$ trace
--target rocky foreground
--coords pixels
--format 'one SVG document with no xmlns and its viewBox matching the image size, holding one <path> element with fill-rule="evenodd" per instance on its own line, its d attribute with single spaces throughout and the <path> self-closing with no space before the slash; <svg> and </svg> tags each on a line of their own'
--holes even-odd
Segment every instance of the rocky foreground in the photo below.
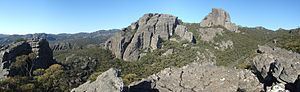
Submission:
<svg viewBox="0 0 300 92">
<path fill-rule="evenodd" d="M 147 78 L 140 80 L 142 81 L 135 82 L 126 87 L 119 76 L 119 70 L 115 69 L 111 69 L 98 76 L 97 80 L 93 82 L 88 81 L 77 88 L 73 89 L 72 92 L 84 92 L 82 91 L 91 92 L 154 92 L 236 92 L 234 91 L 243 92 L 259 92 L 263 91 L 268 92 L 299 92 L 300 90 L 299 72 L 300 64 L 300 54 L 294 53 L 283 49 L 277 48 L 272 48 L 268 46 L 260 46 L 258 51 L 258 55 L 253 58 L 252 68 L 248 70 L 244 69 L 239 69 L 229 68 L 221 66 L 217 66 L 211 61 L 201 63 L 197 62 L 189 64 L 181 68 L 167 68 L 158 73 L 152 75 Z"/>
</svg>

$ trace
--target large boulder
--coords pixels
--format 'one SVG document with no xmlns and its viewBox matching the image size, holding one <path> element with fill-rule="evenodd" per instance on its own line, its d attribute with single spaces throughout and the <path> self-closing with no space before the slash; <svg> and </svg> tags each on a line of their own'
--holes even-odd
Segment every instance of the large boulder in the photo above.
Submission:
<svg viewBox="0 0 300 92">
<path fill-rule="evenodd" d="M 17 57 L 23 55 L 27 55 L 30 53 L 35 53 L 36 57 L 35 62 L 32 62 L 32 70 L 39 68 L 43 68 L 45 69 L 49 67 L 51 65 L 55 63 L 56 63 L 54 59 L 53 61 L 53 54 L 48 42 L 46 39 L 41 39 L 35 38 L 30 40 L 17 42 L 3 47 L 0 50 L 0 78 L 2 78 L 6 76 L 11 76 L 18 75 L 18 71 L 22 71 L 20 70 L 11 69 L 13 64 L 15 63 Z"/>
<path fill-rule="evenodd" d="M 138 82 L 133 83 L 129 85 L 129 87 L 128 91 L 131 92 L 232 92 L 239 91 L 243 92 L 247 91 L 252 92 L 257 92 L 261 91 L 263 86 L 262 85 L 258 80 L 254 74 L 247 70 L 233 69 L 215 65 L 210 63 L 204 64 L 196 63 L 192 63 L 188 65 L 181 68 L 167 68 L 156 74 L 149 76 L 149 77 Z"/>
<path fill-rule="evenodd" d="M 124 85 L 122 79 L 120 78 L 120 74 L 119 70 L 112 68 L 104 72 L 100 75 L 99 75 L 95 81 L 91 82 L 90 80 L 76 88 L 72 89 L 72 91 L 70 92 L 121 92 L 123 91 L 123 87 Z"/>
<path fill-rule="evenodd" d="M 285 82 L 288 83 L 294 83 L 297 78 L 298 78 L 298 74 L 300 74 L 300 54 L 295 53 L 288 51 L 284 49 L 273 47 L 275 48 L 272 48 L 268 46 L 259 46 L 259 48 L 257 52 L 260 53 L 260 54 L 253 59 L 253 64 L 256 71 L 257 69 L 257 71 L 264 80 L 268 80 L 269 78 L 274 77 L 279 81 Z"/>
<path fill-rule="evenodd" d="M 125 28 L 120 32 L 118 32 L 106 42 L 105 47 L 112 51 L 112 52 L 117 58 L 122 59 L 126 61 L 134 61 L 138 60 L 141 56 L 140 53 L 150 51 L 161 47 L 161 43 L 163 40 L 167 40 L 174 35 L 174 32 L 176 28 L 179 24 L 180 23 L 178 18 L 174 16 L 166 14 L 158 14 L 148 13 L 150 14 L 146 14 L 142 17 L 136 22 L 132 23 L 131 25 L 126 28 Z M 182 36 L 184 40 L 185 39 L 191 42 L 193 38 L 193 34 L 189 32 L 186 31 L 186 29 L 181 30 L 182 32 L 187 35 Z"/>
<path fill-rule="evenodd" d="M 259 79 L 267 86 L 275 86 L 279 83 L 290 86 L 291 89 L 289 90 L 295 90 L 300 91 L 296 86 L 296 85 L 300 86 L 297 83 L 297 81 L 299 81 L 298 77 L 300 73 L 300 54 L 285 50 L 280 48 L 267 46 L 259 46 L 259 48 L 257 51 L 258 55 L 254 57 L 253 62 L 253 68 Z"/>
<path fill-rule="evenodd" d="M 231 31 L 238 32 L 239 32 L 238 27 L 239 26 L 236 26 L 233 22 L 232 24 L 230 18 L 229 13 L 228 13 L 222 9 L 214 8 L 213 8 L 211 13 L 210 13 L 201 21 L 200 26 L 207 27 L 222 26 Z"/>
<path fill-rule="evenodd" d="M 175 34 L 176 34 L 183 40 L 185 40 L 189 42 L 195 43 L 196 40 L 195 39 L 192 32 L 188 32 L 187 28 L 185 27 L 187 26 L 179 25 L 178 25 L 175 30 Z"/>
</svg>

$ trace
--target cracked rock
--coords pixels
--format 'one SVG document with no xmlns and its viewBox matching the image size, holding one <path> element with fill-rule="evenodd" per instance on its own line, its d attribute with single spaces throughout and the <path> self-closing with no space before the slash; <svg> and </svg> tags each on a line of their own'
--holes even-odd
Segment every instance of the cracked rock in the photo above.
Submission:
<svg viewBox="0 0 300 92">
<path fill-rule="evenodd" d="M 138 82 L 129 85 L 129 92 L 153 92 L 153 90 L 156 90 L 160 92 L 234 92 L 238 90 L 239 89 L 241 89 L 252 92 L 253 91 L 261 91 L 262 89 L 262 84 L 260 84 L 258 80 L 255 76 L 254 74 L 247 70 L 231 69 L 219 66 L 215 66 L 214 64 L 210 63 L 204 64 L 196 63 L 192 63 L 188 65 L 181 68 L 173 68 L 175 67 L 167 68 L 165 69 L 160 72 Z M 141 83 L 145 83 L 146 82 L 149 84 L 145 85 L 141 85 Z"/>
<path fill-rule="evenodd" d="M 122 79 L 121 80 L 119 70 L 112 68 L 104 72 L 100 75 L 99 75 L 95 81 L 91 82 L 90 80 L 76 88 L 72 89 L 72 91 L 70 92 L 122 92 L 124 87 Z"/>
</svg>

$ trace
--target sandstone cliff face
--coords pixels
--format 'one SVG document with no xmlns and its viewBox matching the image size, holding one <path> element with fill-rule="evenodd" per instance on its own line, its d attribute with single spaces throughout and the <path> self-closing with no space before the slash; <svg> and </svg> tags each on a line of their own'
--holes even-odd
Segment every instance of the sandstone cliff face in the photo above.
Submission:
<svg viewBox="0 0 300 92">
<path fill-rule="evenodd" d="M 100 75 L 97 78 L 94 82 L 88 81 L 85 83 L 76 88 L 72 89 L 72 91 L 70 92 L 122 92 L 123 90 L 123 82 L 121 78 L 120 77 L 120 72 L 116 69 L 112 68 L 104 72 Z"/>
<path fill-rule="evenodd" d="M 142 17 L 136 22 L 132 23 L 129 27 L 125 28 L 120 32 L 117 33 L 111 38 L 106 42 L 106 48 L 110 49 L 117 58 L 122 59 L 126 61 L 135 61 L 139 59 L 142 52 L 147 52 L 161 47 L 161 41 L 165 40 L 169 40 L 170 37 L 174 36 L 175 31 L 176 27 L 181 24 L 179 24 L 179 19 L 176 17 L 171 15 L 165 14 L 156 14 L 148 13 L 150 14 L 146 14 Z M 182 32 L 179 34 L 180 33 L 176 34 L 182 36 L 179 36 L 186 40 L 191 42 L 194 41 L 193 35 L 191 32 L 187 32 L 186 28 L 183 26 L 178 26 L 181 28 L 177 28 L 177 32 Z"/>
<path fill-rule="evenodd" d="M 222 9 L 213 8 L 211 13 L 208 14 L 210 15 L 208 15 L 201 21 L 200 26 L 206 27 L 221 26 L 222 26 L 231 31 L 238 32 L 239 32 L 238 27 L 233 23 L 231 23 L 230 17 L 228 13 Z"/>
<path fill-rule="evenodd" d="M 35 61 L 32 67 L 34 68 L 32 69 L 43 68 L 47 68 L 51 65 L 55 63 L 54 59 L 53 61 L 53 56 L 52 51 L 47 40 L 43 39 L 34 39 L 27 41 L 23 41 L 11 44 L 7 46 L 2 47 L 0 53 L 0 78 L 6 76 L 11 76 L 16 75 L 16 72 L 20 70 L 12 70 L 10 69 L 12 64 L 15 63 L 16 59 L 17 56 L 26 55 L 30 53 L 35 53 L 37 56 Z"/>
</svg>

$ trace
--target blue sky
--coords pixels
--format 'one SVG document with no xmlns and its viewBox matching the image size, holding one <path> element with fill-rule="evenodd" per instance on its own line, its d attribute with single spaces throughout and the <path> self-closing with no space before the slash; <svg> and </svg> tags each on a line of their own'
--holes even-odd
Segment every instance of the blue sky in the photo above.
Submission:
<svg viewBox="0 0 300 92">
<path fill-rule="evenodd" d="M 165 13 L 177 16 L 185 22 L 199 23 L 211 10 L 211 8 L 222 8 L 230 13 L 232 22 L 242 26 L 247 26 L 252 27 L 259 26 L 263 26 L 270 29 L 274 29 L 283 28 L 288 29 L 300 27 L 300 0 L 0 0 L 0 33 L 9 34 L 45 33 L 68 33 L 87 32 L 91 32 L 103 29 L 108 29 L 123 28 L 135 21 L 145 13 Z"/>
</svg>

